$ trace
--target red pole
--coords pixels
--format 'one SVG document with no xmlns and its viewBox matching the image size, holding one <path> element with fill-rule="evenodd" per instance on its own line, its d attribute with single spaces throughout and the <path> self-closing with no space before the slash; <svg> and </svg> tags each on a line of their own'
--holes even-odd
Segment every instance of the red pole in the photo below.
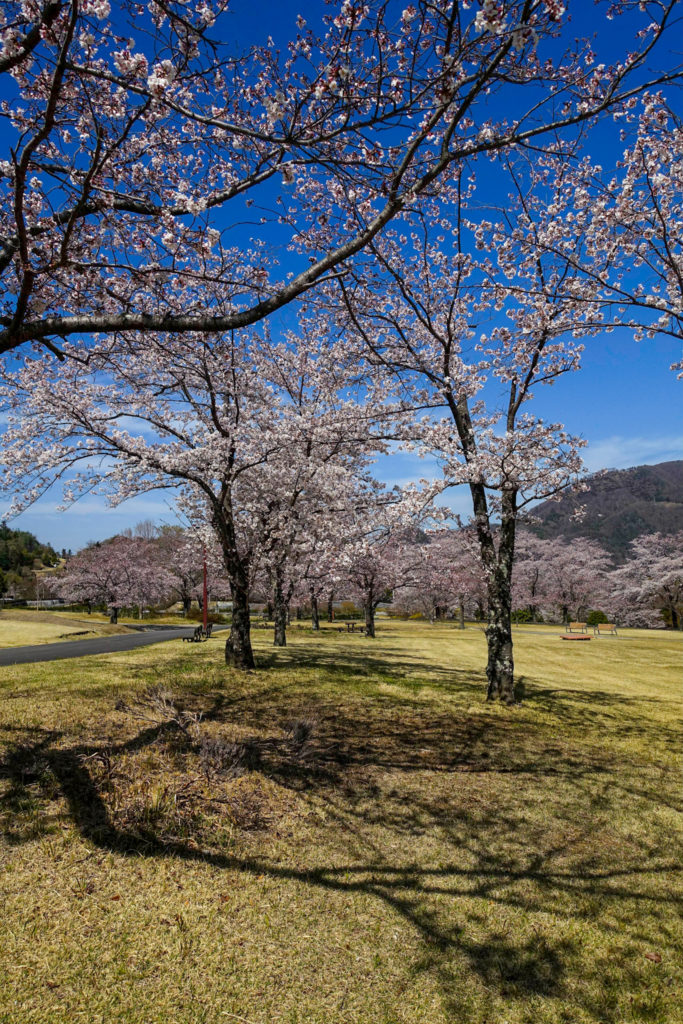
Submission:
<svg viewBox="0 0 683 1024">
<path fill-rule="evenodd" d="M 206 633 L 208 626 L 208 603 L 207 580 L 206 551 L 205 547 L 203 547 L 203 628 Z"/>
</svg>

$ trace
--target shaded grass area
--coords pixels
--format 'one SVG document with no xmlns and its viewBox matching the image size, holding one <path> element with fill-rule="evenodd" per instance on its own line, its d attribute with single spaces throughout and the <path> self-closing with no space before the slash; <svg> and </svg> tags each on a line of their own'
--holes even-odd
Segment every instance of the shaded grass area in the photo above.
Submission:
<svg viewBox="0 0 683 1024">
<path fill-rule="evenodd" d="M 7 669 L 2 684 L 0 804 L 4 830 L 0 888 L 5 916 L 0 938 L 0 1021 L 213 1022 L 223 1020 L 400 1024 L 654 1021 L 678 1024 L 683 1018 L 683 942 L 681 938 L 680 641 L 634 633 L 627 640 L 565 646 L 554 635 L 520 634 L 516 650 L 523 704 L 509 709 L 484 704 L 484 641 L 478 629 L 383 622 L 377 642 L 330 631 L 319 638 L 299 630 L 284 651 L 270 648 L 268 633 L 256 637 L 259 671 L 233 674 L 220 666 L 221 639 L 191 649 L 176 642 L 126 654 Z M 198 732 L 188 732 L 135 701 L 152 685 L 163 688 Z M 206 767 L 201 737 L 250 753 L 235 770 Z M 306 723 L 300 743 L 293 723 Z"/>
<path fill-rule="evenodd" d="M 5 609 L 0 612 L 0 648 L 48 643 L 77 638 L 84 635 L 95 636 L 102 636 L 130 632 L 124 625 L 112 625 L 102 617 L 84 617 L 71 614 L 15 609 Z"/>
</svg>

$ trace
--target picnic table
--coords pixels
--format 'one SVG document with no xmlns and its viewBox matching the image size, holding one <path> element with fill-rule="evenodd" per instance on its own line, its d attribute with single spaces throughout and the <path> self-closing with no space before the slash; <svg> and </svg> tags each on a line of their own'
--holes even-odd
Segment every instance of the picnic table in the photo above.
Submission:
<svg viewBox="0 0 683 1024">
<path fill-rule="evenodd" d="M 344 626 L 346 627 L 346 631 L 351 633 L 358 632 L 364 634 L 366 630 L 365 625 L 362 625 L 353 620 L 349 621 L 345 621 Z M 340 626 L 339 631 L 343 632 Z"/>
</svg>

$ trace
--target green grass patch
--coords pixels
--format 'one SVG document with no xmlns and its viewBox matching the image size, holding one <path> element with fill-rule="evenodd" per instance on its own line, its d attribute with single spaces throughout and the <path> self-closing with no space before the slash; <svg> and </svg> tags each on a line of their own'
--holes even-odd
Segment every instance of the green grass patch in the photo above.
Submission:
<svg viewBox="0 0 683 1024">
<path fill-rule="evenodd" d="M 274 649 L 267 631 L 254 632 L 259 669 L 249 674 L 225 670 L 220 634 L 201 646 L 170 642 L 128 653 L 4 669 L 0 688 L 0 812 L 3 834 L 0 856 L 0 1022 L 59 1024 L 66 1021 L 184 1024 L 227 1022 L 307 1024 L 679 1024 L 683 1019 L 683 961 L 681 860 L 680 637 L 634 631 L 577 645 L 560 641 L 557 630 L 522 627 L 515 634 L 521 704 L 508 708 L 485 704 L 485 642 L 480 629 L 383 620 L 376 641 L 326 628 L 321 636 L 294 629 L 287 649 Z"/>
<path fill-rule="evenodd" d="M 102 616 L 85 617 L 71 613 L 24 610 L 20 609 L 6 609 L 0 612 L 0 648 L 59 642 L 84 637 L 103 636 L 129 632 L 125 625 L 112 625 Z"/>
</svg>

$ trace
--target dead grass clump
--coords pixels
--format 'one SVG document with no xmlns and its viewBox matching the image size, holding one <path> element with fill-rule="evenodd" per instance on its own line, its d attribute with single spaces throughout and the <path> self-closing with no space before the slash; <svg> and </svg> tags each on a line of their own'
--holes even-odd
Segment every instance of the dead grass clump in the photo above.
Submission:
<svg viewBox="0 0 683 1024">
<path fill-rule="evenodd" d="M 260 831 L 265 829 L 271 824 L 275 817 L 275 807 L 269 797 L 273 794 L 269 793 L 262 780 L 257 777 L 242 777 L 235 782 L 226 799 L 225 806 L 232 822 L 238 829 L 245 831 Z"/>
<path fill-rule="evenodd" d="M 119 700 L 116 704 L 116 709 L 126 713 L 136 720 L 143 721 L 158 726 L 175 726 L 190 738 L 196 738 L 202 717 L 201 713 L 194 713 L 180 709 L 174 701 L 170 691 L 160 686 L 153 686 L 146 689 L 129 703 Z"/>
<path fill-rule="evenodd" d="M 293 751 L 297 756 L 302 757 L 309 753 L 311 749 L 311 742 L 314 736 L 318 724 L 316 720 L 312 718 L 307 718 L 303 719 L 296 719 L 286 726 L 286 731 Z"/>
<path fill-rule="evenodd" d="M 261 751 L 258 741 L 252 736 L 241 742 L 234 742 L 226 739 L 221 736 L 202 736 L 200 741 L 199 756 L 202 769 L 208 780 L 215 775 L 222 776 L 237 777 L 249 771 L 255 771 L 259 769 L 261 764 Z"/>
</svg>

